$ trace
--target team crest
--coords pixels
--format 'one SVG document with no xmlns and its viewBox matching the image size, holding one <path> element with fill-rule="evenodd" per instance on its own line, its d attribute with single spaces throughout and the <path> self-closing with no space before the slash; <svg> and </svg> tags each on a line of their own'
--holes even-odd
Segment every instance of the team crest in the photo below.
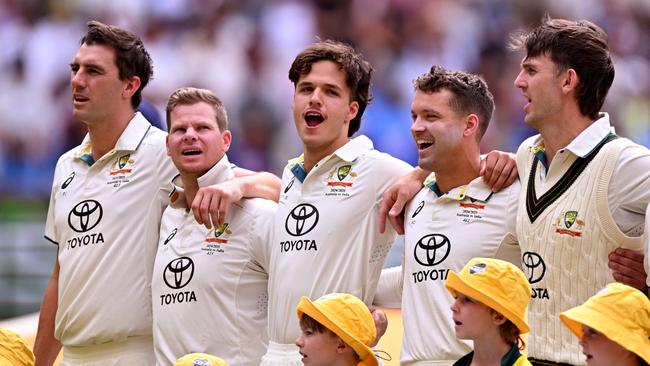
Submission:
<svg viewBox="0 0 650 366">
<path fill-rule="evenodd" d="M 132 160 L 129 153 L 118 158 L 116 162 L 114 163 L 113 168 L 110 173 L 110 175 L 124 174 L 128 174 L 132 172 L 132 166 L 135 160 Z"/>
<path fill-rule="evenodd" d="M 206 238 L 206 242 L 224 244 L 228 243 L 226 237 L 233 233 L 228 229 L 229 223 L 225 223 L 217 227 L 210 231 L 212 232 Z"/>
<path fill-rule="evenodd" d="M 352 180 L 357 177 L 356 173 L 352 171 L 352 166 L 348 164 L 339 167 L 329 173 L 327 185 L 331 187 L 343 187 L 345 188 L 353 186 Z M 334 179 L 335 175 L 338 181 Z"/>
<path fill-rule="evenodd" d="M 567 229 L 571 228 L 571 226 L 575 223 L 577 216 L 577 211 L 567 211 L 564 215 L 564 223 Z"/>
<path fill-rule="evenodd" d="M 579 211 L 571 210 L 562 213 L 558 216 L 554 224 L 555 228 L 555 232 L 561 235 L 567 235 L 575 237 L 581 237 L 585 224 L 584 220 L 580 216 L 578 212 Z"/>
<path fill-rule="evenodd" d="M 348 175 L 349 174 L 351 169 L 351 165 L 345 165 L 340 167 L 339 167 L 337 171 L 337 176 L 339 180 L 339 181 L 343 181 Z"/>
<path fill-rule="evenodd" d="M 130 154 L 126 154 L 128 155 L 121 156 L 118 160 L 118 165 L 119 169 L 123 169 L 125 167 L 129 160 L 130 156 Z"/>
</svg>

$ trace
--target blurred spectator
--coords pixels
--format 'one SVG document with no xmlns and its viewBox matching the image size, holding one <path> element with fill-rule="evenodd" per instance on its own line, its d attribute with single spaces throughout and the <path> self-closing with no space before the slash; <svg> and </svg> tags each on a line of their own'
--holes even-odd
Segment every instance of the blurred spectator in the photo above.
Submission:
<svg viewBox="0 0 650 366">
<path fill-rule="evenodd" d="M 285 73 L 295 54 L 318 37 L 344 40 L 359 48 L 376 68 L 374 91 L 375 100 L 368 109 L 360 130 L 374 140 L 375 146 L 413 164 L 418 159 L 409 134 L 412 79 L 436 64 L 483 75 L 494 93 L 497 106 L 490 131 L 483 141 L 483 149 L 513 150 L 531 131 L 522 121 L 523 97 L 512 85 L 521 56 L 505 49 L 508 33 L 537 24 L 545 11 L 556 17 L 590 19 L 608 30 L 617 73 L 605 110 L 609 112 L 619 132 L 646 146 L 650 144 L 650 3 L 645 0 L 601 0 L 593 2 L 554 0 L 522 3 L 514 0 L 319 0 L 310 2 L 297 0 L 223 0 L 206 2 L 198 0 L 57 0 L 37 1 L 5 0 L 0 2 L 0 66 L 5 70 L 0 77 L 0 200 L 7 197 L 47 199 L 56 156 L 79 142 L 85 133 L 84 127 L 72 120 L 69 108 L 69 64 L 88 20 L 96 19 L 129 28 L 141 34 L 154 60 L 154 79 L 144 96 L 146 100 L 140 109 L 153 116 L 160 113 L 169 94 L 178 87 L 191 85 L 215 90 L 231 112 L 232 128 L 238 137 L 229 154 L 234 163 L 254 169 L 268 169 L 278 174 L 288 158 L 300 151 L 292 124 L 290 98 L 293 89 Z M 151 119 L 165 125 L 159 116 Z"/>
</svg>

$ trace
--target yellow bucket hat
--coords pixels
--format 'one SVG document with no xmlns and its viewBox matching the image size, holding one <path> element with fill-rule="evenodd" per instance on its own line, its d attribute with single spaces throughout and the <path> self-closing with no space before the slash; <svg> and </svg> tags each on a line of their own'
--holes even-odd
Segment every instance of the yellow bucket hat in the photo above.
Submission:
<svg viewBox="0 0 650 366">
<path fill-rule="evenodd" d="M 353 295 L 340 293 L 326 294 L 314 302 L 303 295 L 297 307 L 297 313 L 299 320 L 306 314 L 330 330 L 338 336 L 355 351 L 361 360 L 357 365 L 364 366 L 377 366 L 378 362 L 370 346 L 376 337 L 376 327 L 372 316 L 367 306 L 359 299 Z"/>
<path fill-rule="evenodd" d="M 606 337 L 650 363 L 650 301 L 643 293 L 632 287 L 619 283 L 610 283 L 602 290 L 590 298 L 583 304 L 560 313 L 560 318 L 567 327 L 580 339 L 583 335 L 583 324 L 605 335 Z"/>
<path fill-rule="evenodd" d="M 0 328 L 0 364 L 4 365 L 7 364 L 18 366 L 33 366 L 35 362 L 35 358 L 33 352 L 23 338 L 18 334 L 8 330 Z M 6 360 L 9 363 L 5 363 Z"/>
<path fill-rule="evenodd" d="M 192 353 L 184 356 L 180 358 L 175 362 L 174 366 L 229 366 L 227 362 L 220 358 L 215 356 L 203 353 Z"/>
<path fill-rule="evenodd" d="M 457 273 L 450 271 L 446 280 L 445 285 L 449 292 L 455 297 L 457 291 L 482 303 L 500 313 L 514 324 L 522 334 L 530 331 L 527 321 L 526 311 L 531 299 L 531 287 L 524 273 L 516 266 L 508 262 L 496 259 L 486 258 L 473 258 Z"/>
</svg>

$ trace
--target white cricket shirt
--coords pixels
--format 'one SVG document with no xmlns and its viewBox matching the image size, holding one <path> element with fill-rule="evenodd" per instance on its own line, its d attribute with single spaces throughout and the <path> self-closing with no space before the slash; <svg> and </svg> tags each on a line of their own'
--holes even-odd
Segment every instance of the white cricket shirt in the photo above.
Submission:
<svg viewBox="0 0 650 366">
<path fill-rule="evenodd" d="M 484 183 L 482 177 L 476 178 L 467 185 L 457 187 L 444 194 L 439 191 L 432 174 L 427 180 L 423 189 L 410 201 L 405 212 L 405 241 L 403 257 L 403 276 L 402 315 L 404 331 L 401 353 L 401 364 L 407 364 L 417 361 L 447 361 L 450 365 L 472 350 L 471 342 L 457 340 L 450 308 L 454 300 L 444 286 L 449 271 L 459 272 L 470 259 L 477 257 L 487 257 L 507 260 L 520 267 L 520 254 L 515 235 L 516 214 L 520 185 L 518 181 L 495 194 Z"/>
<path fill-rule="evenodd" d="M 90 154 L 91 142 L 87 135 L 82 144 L 60 157 L 56 167 L 45 232 L 45 237 L 57 244 L 60 268 L 58 290 L 58 307 L 55 323 L 55 336 L 65 346 L 85 346 L 123 340 L 130 336 L 151 335 L 151 296 L 150 292 L 151 274 L 158 239 L 159 223 L 171 186 L 170 181 L 177 172 L 166 153 L 164 132 L 152 126 L 141 114 L 137 113 L 118 140 L 114 148 L 94 163 Z"/>
<path fill-rule="evenodd" d="M 209 230 L 196 222 L 191 211 L 186 210 L 182 189 L 182 182 L 179 176 L 174 181 L 176 187 L 171 197 L 173 202 L 164 212 L 160 230 L 160 242 L 156 258 L 152 283 L 152 294 L 154 323 L 154 344 L 157 365 L 171 365 L 179 358 L 186 354 L 196 352 L 218 355 L 234 366 L 258 366 L 268 344 L 267 329 L 267 279 L 268 249 L 276 206 L 275 202 L 258 198 L 241 200 L 230 207 L 224 225 Z M 232 168 L 225 155 L 215 166 L 197 180 L 200 187 L 217 184 L 233 177 Z"/>
<path fill-rule="evenodd" d="M 382 266 L 396 235 L 393 229 L 389 227 L 383 235 L 378 232 L 378 213 L 383 193 L 394 179 L 407 173 L 412 169 L 408 164 L 373 149 L 372 143 L 366 136 L 359 136 L 320 161 L 306 175 L 301 158 L 291 160 L 283 172 L 281 195 L 275 222 L 275 234 L 272 242 L 269 275 L 269 320 L 270 340 L 281 344 L 293 343 L 300 333 L 295 309 L 302 295 L 314 299 L 331 292 L 351 293 L 371 305 Z"/>
</svg>

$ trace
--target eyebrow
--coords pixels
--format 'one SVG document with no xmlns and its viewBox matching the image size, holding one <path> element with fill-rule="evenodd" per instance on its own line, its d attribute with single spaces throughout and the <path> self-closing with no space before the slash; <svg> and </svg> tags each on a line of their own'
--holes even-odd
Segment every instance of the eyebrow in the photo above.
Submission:
<svg viewBox="0 0 650 366">
<path fill-rule="evenodd" d="M 438 111 L 432 109 L 426 108 L 420 111 L 421 114 L 430 114 L 435 116 L 439 118 L 440 114 Z M 413 115 L 417 115 L 419 113 L 417 113 L 413 110 L 411 110 L 411 114 Z"/>
<path fill-rule="evenodd" d="M 339 86 L 336 84 L 329 83 L 325 83 L 324 86 L 326 88 L 333 89 L 338 91 L 342 91 L 343 89 Z M 310 81 L 302 81 L 298 83 L 297 86 L 313 86 L 316 84 Z"/>
<path fill-rule="evenodd" d="M 90 62 L 83 64 L 79 62 L 73 60 L 70 64 L 70 66 L 71 68 L 75 66 L 82 66 L 82 65 L 87 68 L 94 69 L 96 69 L 103 72 L 105 71 L 105 68 L 102 66 L 96 63 Z"/>
</svg>

